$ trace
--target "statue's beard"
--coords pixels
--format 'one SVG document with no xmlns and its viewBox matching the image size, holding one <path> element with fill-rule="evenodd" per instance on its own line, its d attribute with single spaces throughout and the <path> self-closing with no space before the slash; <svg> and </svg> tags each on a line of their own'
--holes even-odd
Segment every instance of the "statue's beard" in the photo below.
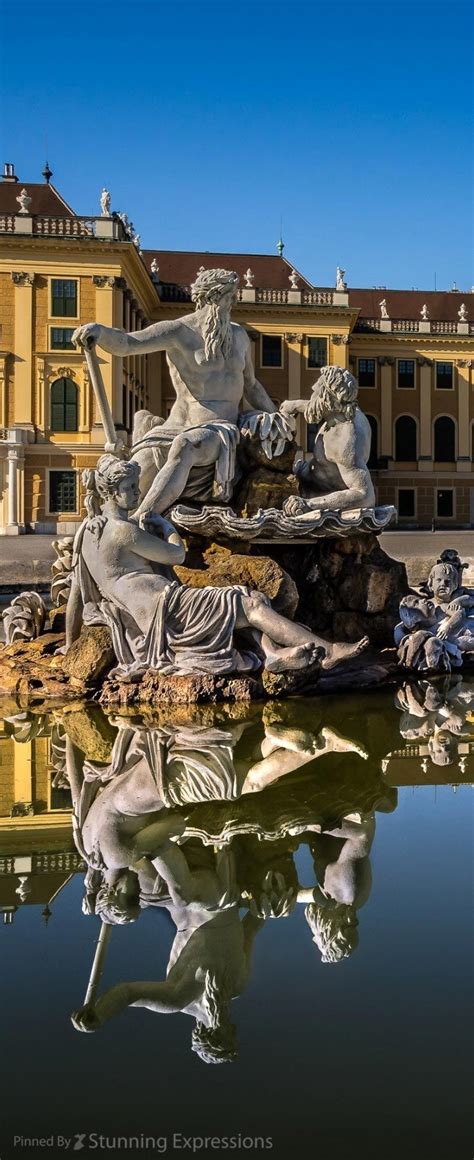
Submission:
<svg viewBox="0 0 474 1160">
<path fill-rule="evenodd" d="M 226 359 L 230 356 L 232 348 L 232 335 L 230 310 L 227 305 L 221 305 L 214 303 L 207 306 L 202 330 L 204 342 L 205 357 L 206 361 L 213 361 L 221 355 Z"/>
</svg>

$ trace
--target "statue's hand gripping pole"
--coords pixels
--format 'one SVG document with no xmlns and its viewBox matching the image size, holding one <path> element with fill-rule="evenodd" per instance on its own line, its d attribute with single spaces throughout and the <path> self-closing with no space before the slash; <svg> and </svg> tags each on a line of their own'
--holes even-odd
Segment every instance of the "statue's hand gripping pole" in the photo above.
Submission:
<svg viewBox="0 0 474 1160">
<path fill-rule="evenodd" d="M 121 456 L 125 455 L 125 446 L 123 440 L 118 437 L 101 372 L 99 361 L 96 352 L 96 344 L 94 338 L 88 337 L 81 343 L 90 378 L 98 406 L 105 434 L 105 452 Z"/>
</svg>

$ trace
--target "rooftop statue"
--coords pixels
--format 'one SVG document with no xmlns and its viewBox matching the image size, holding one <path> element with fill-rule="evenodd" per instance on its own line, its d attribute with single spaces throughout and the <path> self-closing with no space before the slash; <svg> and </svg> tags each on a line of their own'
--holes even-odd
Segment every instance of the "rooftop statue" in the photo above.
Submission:
<svg viewBox="0 0 474 1160">
<path fill-rule="evenodd" d="M 124 356 L 165 351 L 176 398 L 170 414 L 163 424 L 148 413 L 140 413 L 134 437 L 133 457 L 141 468 L 139 516 L 149 511 L 161 513 L 169 509 L 182 495 L 206 501 L 213 497 L 224 501 L 230 499 L 235 472 L 235 452 L 241 431 L 250 423 L 252 432 L 262 439 L 269 457 L 293 437 L 294 427 L 290 416 L 277 413 L 270 397 L 255 377 L 248 335 L 243 327 L 231 322 L 231 309 L 237 295 L 239 276 L 230 270 L 200 270 L 192 287 L 192 298 L 196 308 L 193 314 L 174 320 L 155 323 L 143 330 L 130 334 L 93 323 L 77 329 L 72 340 L 83 345 L 94 343 L 114 354 Z"/>
<path fill-rule="evenodd" d="M 120 675 L 139 675 L 149 669 L 170 673 L 209 673 L 215 675 L 265 668 L 274 673 L 314 666 L 322 659 L 326 669 L 359 654 L 368 644 L 367 637 L 353 645 L 331 643 L 275 612 L 266 596 L 239 586 L 192 588 L 179 584 L 171 568 L 185 560 L 184 544 L 172 525 L 160 516 L 129 518 L 129 512 L 138 506 L 140 467 L 136 461 L 125 462 L 110 454 L 100 458 L 95 472 L 87 472 L 86 518 L 77 534 L 74 547 L 74 576 L 67 608 L 66 649 L 79 635 L 82 624 L 106 624 L 110 629 Z M 237 646 L 234 633 L 252 628 L 254 640 L 249 645 Z"/>
<path fill-rule="evenodd" d="M 311 461 L 301 460 L 295 465 L 295 471 L 305 490 L 318 493 L 307 498 L 292 496 L 285 502 L 284 511 L 289 516 L 297 516 L 314 509 L 346 511 L 358 508 L 374 508 L 375 493 L 367 463 L 370 455 L 371 443 L 371 427 L 357 403 L 358 385 L 356 378 L 349 372 L 338 366 L 322 367 L 320 377 L 313 387 L 311 399 L 289 400 L 281 405 L 284 415 L 303 413 L 307 423 L 317 425 Z"/>
</svg>

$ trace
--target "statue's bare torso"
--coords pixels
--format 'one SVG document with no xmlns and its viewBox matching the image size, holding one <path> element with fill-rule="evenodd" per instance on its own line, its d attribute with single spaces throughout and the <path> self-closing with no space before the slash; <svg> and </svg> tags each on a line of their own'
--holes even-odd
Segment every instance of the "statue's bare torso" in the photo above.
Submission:
<svg viewBox="0 0 474 1160">
<path fill-rule="evenodd" d="M 181 430 L 218 419 L 236 423 L 244 390 L 244 371 L 250 355 L 249 339 L 244 329 L 231 322 L 232 346 L 230 353 L 225 359 L 222 354 L 209 362 L 204 360 L 201 311 L 191 316 L 176 321 L 170 334 L 166 354 L 171 379 L 176 395 L 176 400 L 163 427 L 175 430 Z"/>
</svg>

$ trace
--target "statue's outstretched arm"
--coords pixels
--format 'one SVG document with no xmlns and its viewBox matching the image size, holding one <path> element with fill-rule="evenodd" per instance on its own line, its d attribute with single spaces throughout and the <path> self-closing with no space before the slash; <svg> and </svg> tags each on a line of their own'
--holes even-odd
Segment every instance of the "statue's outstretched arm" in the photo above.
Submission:
<svg viewBox="0 0 474 1160">
<path fill-rule="evenodd" d="M 170 537 L 166 539 L 150 534 L 129 520 L 128 526 L 130 538 L 129 548 L 138 555 L 153 562 L 171 565 L 179 565 L 184 562 L 186 551 L 182 540 L 176 532 L 170 533 Z"/>
<path fill-rule="evenodd" d="M 129 1006 L 146 1007 L 154 1012 L 166 1014 L 179 1012 L 202 993 L 202 984 L 191 978 L 178 985 L 170 981 L 156 982 L 124 982 L 110 988 L 96 1001 L 95 1006 L 91 1004 L 72 1014 L 71 1019 L 77 1030 L 86 1031 L 95 1031 L 105 1022 L 119 1014 Z"/>
<path fill-rule="evenodd" d="M 143 330 L 129 333 L 121 329 L 105 327 L 97 323 L 90 323 L 77 328 L 72 337 L 73 343 L 79 346 L 88 345 L 92 341 L 107 352 L 124 357 L 132 355 L 166 351 L 172 343 L 175 333 L 180 326 L 179 320 L 170 320 L 155 323 Z"/>
</svg>

